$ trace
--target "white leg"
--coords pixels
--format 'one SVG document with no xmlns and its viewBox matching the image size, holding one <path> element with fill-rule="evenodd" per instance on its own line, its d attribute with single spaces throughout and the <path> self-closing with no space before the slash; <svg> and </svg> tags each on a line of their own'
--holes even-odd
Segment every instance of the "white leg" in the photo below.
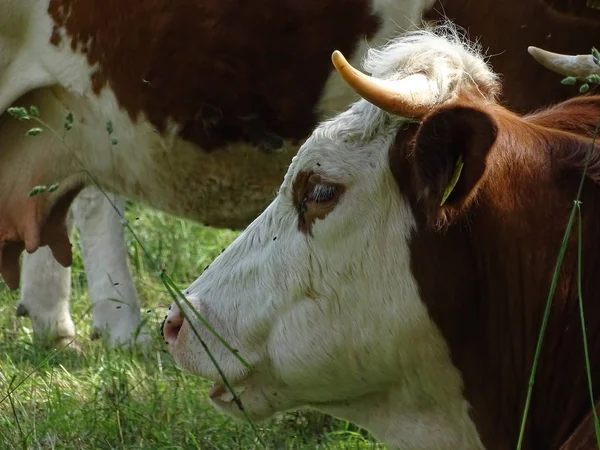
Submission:
<svg viewBox="0 0 600 450">
<path fill-rule="evenodd" d="M 73 204 L 72 209 L 76 225 L 80 232 L 83 262 L 85 267 L 92 306 L 94 337 L 104 337 L 110 345 L 131 345 L 136 337 L 139 344 L 149 341 L 145 327 L 141 327 L 142 322 L 137 291 L 127 264 L 127 256 L 123 229 L 121 219 L 103 193 L 95 187 L 88 187 L 82 191 Z M 125 200 L 119 196 L 108 194 L 122 216 L 124 212 Z"/>
<path fill-rule="evenodd" d="M 60 265 L 54 258 L 49 247 L 42 247 L 32 254 L 24 253 L 21 277 L 21 293 L 17 308 L 17 316 L 30 316 L 35 338 L 45 344 L 61 346 L 75 338 L 75 327 L 69 311 L 69 300 L 71 284 L 71 270 Z M 67 217 L 68 230 L 70 234 L 73 227 L 73 218 L 70 211 Z"/>
</svg>

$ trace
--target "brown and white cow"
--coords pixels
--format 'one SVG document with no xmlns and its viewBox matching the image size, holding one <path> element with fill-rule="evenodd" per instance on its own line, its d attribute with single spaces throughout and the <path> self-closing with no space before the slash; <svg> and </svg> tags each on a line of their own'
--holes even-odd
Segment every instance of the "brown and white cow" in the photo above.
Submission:
<svg viewBox="0 0 600 450">
<path fill-rule="evenodd" d="M 20 312 L 33 318 L 35 332 L 46 330 L 50 339 L 72 339 L 75 329 L 68 310 L 68 272 L 59 270 L 50 253 L 64 266 L 72 261 L 65 216 L 72 198 L 90 181 L 81 167 L 85 167 L 105 190 L 128 197 L 173 214 L 220 227 L 245 228 L 273 198 L 294 153 L 319 120 L 344 108 L 356 95 L 332 73 L 328 54 L 339 47 L 359 62 L 368 46 L 381 44 L 398 33 L 416 26 L 414 21 L 434 0 L 329 0 L 224 2 L 220 0 L 129 1 L 101 0 L 0 0 L 0 112 L 8 107 L 37 105 L 42 119 L 61 132 L 66 114 L 72 112 L 76 121 L 65 137 L 69 151 L 48 131 L 34 137 L 24 135 L 36 123 L 19 122 L 5 114 L 0 119 L 0 272 L 11 288 L 19 286 L 18 258 L 24 247 L 29 253 L 46 244 L 50 248 L 27 257 Z M 93 190 L 83 202 L 83 223 L 93 239 L 83 242 L 86 267 L 91 273 L 90 286 L 101 287 L 91 292 L 95 327 L 112 326 L 110 340 L 118 342 L 130 340 L 140 320 L 135 290 L 126 266 L 122 234 L 117 233 L 118 218 Z M 26 195 L 35 186 L 59 183 L 58 191 L 30 198 Z M 111 119 L 118 144 L 111 147 L 105 125 Z M 103 213 L 88 214 L 94 207 L 89 198 L 95 194 Z M 129 286 L 116 293 L 112 283 Z"/>
<path fill-rule="evenodd" d="M 600 96 L 582 96 L 522 117 L 496 102 L 501 84 L 476 47 L 459 39 L 449 26 L 438 30 L 413 32 L 369 52 L 365 67 L 373 79 L 352 68 L 338 52 L 333 55 L 338 71 L 364 98 L 317 127 L 295 156 L 274 201 L 185 292 L 193 307 L 253 366 L 249 370 L 186 310 L 187 321 L 178 307 L 172 304 L 163 332 L 176 363 L 217 383 L 209 393 L 216 408 L 237 417 L 243 417 L 189 323 L 193 324 L 237 392 L 248 415 L 258 421 L 286 409 L 309 406 L 352 421 L 368 429 L 394 449 L 515 449 L 532 362 L 556 259 L 577 192 L 596 124 L 600 121 Z M 522 449 L 588 449 L 565 443 L 590 410 L 577 297 L 577 239 L 571 237 L 548 323 Z M 596 143 L 581 198 L 583 223 L 583 296 L 595 389 L 600 377 L 600 292 L 598 278 L 600 246 L 600 146 Z"/>
<path fill-rule="evenodd" d="M 254 156 L 257 146 L 267 149 L 281 145 L 281 138 L 304 138 L 318 120 L 347 105 L 353 95 L 334 78 L 329 79 L 328 54 L 337 47 L 359 59 L 368 43 L 375 44 L 394 34 L 419 25 L 423 10 L 432 21 L 448 17 L 468 31 L 492 55 L 490 63 L 503 77 L 503 101 L 521 112 L 562 100 L 573 93 L 573 87 L 556 85 L 556 78 L 527 56 L 526 45 L 531 44 L 563 52 L 585 53 L 600 31 L 600 11 L 584 0 L 514 0 L 507 2 L 487 0 L 440 0 L 431 7 L 434 0 L 330 0 L 295 2 L 246 2 L 241 6 L 214 0 L 181 0 L 164 7 L 161 2 L 121 2 L 79 1 L 68 20 L 63 20 L 73 2 L 54 0 L 50 3 L 51 29 L 33 26 L 42 19 L 30 12 L 43 13 L 47 2 L 1 0 L 0 9 L 4 38 L 0 38 L 0 51 L 5 59 L 0 68 L 5 106 L 18 92 L 47 85 L 49 75 L 57 76 L 53 84 L 68 91 L 89 84 L 87 70 L 74 70 L 78 60 L 64 51 L 70 40 L 79 54 L 87 52 L 87 64 L 96 64 L 95 94 L 103 82 L 102 98 L 114 94 L 116 104 L 132 117 L 143 109 L 145 114 L 138 124 L 148 120 L 155 126 L 170 114 L 177 116 L 182 140 L 199 143 L 201 148 L 231 149 L 231 142 L 248 142 Z M 80 231 L 96 330 L 107 329 L 110 342 L 128 341 L 141 320 L 135 286 L 128 271 L 122 233 L 118 233 L 119 219 L 100 193 L 91 188 L 76 200 L 73 214 Z M 213 169 L 191 166 L 189 170 L 208 172 L 216 182 L 214 191 L 201 194 L 197 201 L 205 205 L 191 217 L 214 224 L 231 223 L 244 228 L 265 205 L 275 184 L 268 182 L 282 175 L 282 164 L 292 158 L 296 144 L 285 146 L 287 156 L 272 164 L 268 157 L 251 158 L 238 172 L 214 171 L 215 164 L 227 167 L 228 157 L 214 158 Z M 75 328 L 68 313 L 69 271 L 56 263 L 47 247 L 25 258 L 19 312 L 32 312 L 34 329 L 50 328 L 50 335 L 72 337 Z M 258 208 L 252 201 L 240 219 L 235 206 L 222 209 L 222 217 L 211 217 L 220 207 L 217 200 L 239 197 L 239 184 L 248 176 L 244 170 L 268 172 L 271 163 L 274 170 L 263 183 L 255 181 L 242 191 L 254 190 L 264 201 Z M 87 91 L 83 98 L 75 96 L 80 104 L 90 100 L 92 110 L 102 103 Z M 145 141 L 138 128 L 129 128 L 129 141 Z M 129 187 L 111 183 L 117 191 L 131 194 Z M 186 207 L 175 207 L 175 213 L 189 217 Z M 117 310 L 108 298 L 117 298 L 124 309 Z M 145 192 L 146 203 L 153 203 L 154 192 Z M 50 39 L 54 45 L 47 52 L 44 47 Z M 244 150 L 234 151 L 236 163 Z M 93 44 L 90 49 L 80 43 L 86 40 Z M 92 18 L 80 11 L 94 11 Z M 140 17 L 148 17 L 148 21 L 140 25 Z M 139 185 L 134 198 L 141 198 Z M 158 205 L 172 212 L 171 205 Z M 130 68 L 122 63 L 131 59 Z"/>
</svg>

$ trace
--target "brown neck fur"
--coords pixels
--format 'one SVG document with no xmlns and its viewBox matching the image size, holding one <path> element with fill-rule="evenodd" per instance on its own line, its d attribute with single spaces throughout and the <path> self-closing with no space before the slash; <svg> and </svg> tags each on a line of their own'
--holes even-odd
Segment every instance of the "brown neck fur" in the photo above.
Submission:
<svg viewBox="0 0 600 450">
<path fill-rule="evenodd" d="M 403 194 L 407 195 L 421 225 L 411 241 L 412 268 L 429 311 L 449 344 L 454 362 L 463 375 L 466 396 L 473 408 L 472 414 L 487 450 L 515 449 L 538 335 L 554 268 L 561 242 L 581 177 L 581 164 L 590 145 L 587 125 L 600 118 L 600 97 L 575 100 L 522 119 L 498 106 L 493 114 L 499 129 L 498 138 L 487 159 L 487 167 L 477 199 L 461 219 L 439 232 L 427 229 L 419 212 L 407 160 L 410 150 L 405 136 L 400 135 L 390 154 L 390 162 Z M 591 408 L 587 388 L 577 295 L 576 234 L 572 233 L 553 304 L 536 379 L 523 449 L 559 449 Z M 596 146 L 594 159 L 582 193 L 583 231 L 583 294 L 592 370 L 597 393 L 600 380 L 600 222 L 596 217 L 600 206 L 600 188 L 593 182 L 600 172 L 600 146 Z"/>
</svg>

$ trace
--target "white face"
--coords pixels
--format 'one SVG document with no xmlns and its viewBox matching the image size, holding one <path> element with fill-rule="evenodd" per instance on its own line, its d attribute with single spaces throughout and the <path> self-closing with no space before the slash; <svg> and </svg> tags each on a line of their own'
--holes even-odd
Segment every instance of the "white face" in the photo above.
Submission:
<svg viewBox="0 0 600 450">
<path fill-rule="evenodd" d="M 362 139 L 366 102 L 358 102 L 353 108 L 317 129 L 295 157 L 275 200 L 186 292 L 192 304 L 256 370 L 250 375 L 228 350 L 194 319 L 194 324 L 232 384 L 245 390 L 240 398 L 252 418 L 265 418 L 280 410 L 308 404 L 324 409 L 337 408 L 338 402 L 355 399 L 384 390 L 400 376 L 417 379 L 429 360 L 435 365 L 444 351 L 437 333 L 428 318 L 410 270 L 408 240 L 414 221 L 411 211 L 399 192 L 388 165 L 388 152 L 398 128 L 398 123 L 385 125 L 374 134 L 375 139 Z M 167 336 L 173 356 L 183 368 L 222 383 L 205 351 L 185 321 L 177 337 Z M 304 200 L 304 220 L 314 217 L 318 207 L 328 211 L 312 223 L 311 232 L 299 224 L 303 219 L 298 207 Z M 237 415 L 237 408 L 227 393 L 216 400 L 216 406 Z M 311 173 L 318 184 L 302 183 Z"/>
</svg>

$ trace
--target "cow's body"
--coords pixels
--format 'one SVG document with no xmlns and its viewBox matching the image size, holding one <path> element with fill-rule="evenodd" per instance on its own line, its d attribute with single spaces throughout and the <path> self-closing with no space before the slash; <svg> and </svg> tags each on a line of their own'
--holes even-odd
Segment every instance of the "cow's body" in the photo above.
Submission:
<svg viewBox="0 0 600 450">
<path fill-rule="evenodd" d="M 250 371 L 187 311 L 187 321 L 173 304 L 163 330 L 174 358 L 183 367 L 217 382 L 210 395 L 218 409 L 243 417 L 191 328 L 192 322 L 237 392 L 247 414 L 258 420 L 285 409 L 309 405 L 365 426 L 394 449 L 510 449 L 516 446 L 537 339 L 559 249 L 578 189 L 588 149 L 593 155 L 582 195 L 583 239 L 582 287 L 594 387 L 600 380 L 600 292 L 597 273 L 600 268 L 599 174 L 600 144 L 593 147 L 592 136 L 600 117 L 600 96 L 590 96 L 571 100 L 523 118 L 502 107 L 496 99 L 500 84 L 479 53 L 446 32 L 439 36 L 425 32 L 404 36 L 369 57 L 366 68 L 386 84 L 360 81 L 336 55 L 339 70 L 372 104 L 363 99 L 315 130 L 292 162 L 276 199 L 186 292 L 191 303 L 254 368 Z M 563 445 L 590 410 L 578 306 L 576 233 L 569 242 L 546 332 L 522 449 L 574 449 L 594 435 Z M 443 200 L 457 167 L 462 168 L 448 198 Z"/>
<path fill-rule="evenodd" d="M 71 111 L 76 121 L 64 138 L 69 150 L 47 130 L 35 137 L 24 135 L 36 122 L 19 122 L 5 114 L 0 120 L 0 179 L 2 183 L 0 230 L 2 249 L 1 271 L 11 288 L 19 285 L 18 257 L 23 248 L 30 252 L 45 244 L 62 265 L 70 263 L 71 253 L 64 217 L 71 200 L 89 180 L 81 165 L 85 167 L 104 189 L 145 203 L 168 212 L 219 227 L 243 228 L 270 202 L 300 141 L 307 136 L 318 120 L 344 107 L 355 95 L 332 75 L 328 60 L 331 48 L 341 48 L 359 60 L 368 46 L 384 42 L 397 33 L 414 26 L 412 19 L 433 1 L 383 0 L 272 1 L 236 3 L 202 0 L 180 0 L 173 2 L 140 2 L 3 0 L 0 7 L 0 111 L 10 106 L 38 106 L 42 119 L 62 133 L 65 116 Z M 42 307 L 34 300 L 26 305 L 30 317 L 50 325 L 70 320 L 66 301 Z M 35 185 L 48 185 L 59 183 L 57 191 L 28 199 L 27 194 Z M 112 146 L 105 127 L 108 120 L 112 121 L 118 144 Z M 51 277 L 60 292 L 66 276 Z M 43 256 L 31 265 L 33 269 L 45 264 Z M 98 323 L 111 322 L 106 316 L 98 318 Z M 99 279 L 105 283 L 108 277 L 101 272 Z"/>
</svg>

